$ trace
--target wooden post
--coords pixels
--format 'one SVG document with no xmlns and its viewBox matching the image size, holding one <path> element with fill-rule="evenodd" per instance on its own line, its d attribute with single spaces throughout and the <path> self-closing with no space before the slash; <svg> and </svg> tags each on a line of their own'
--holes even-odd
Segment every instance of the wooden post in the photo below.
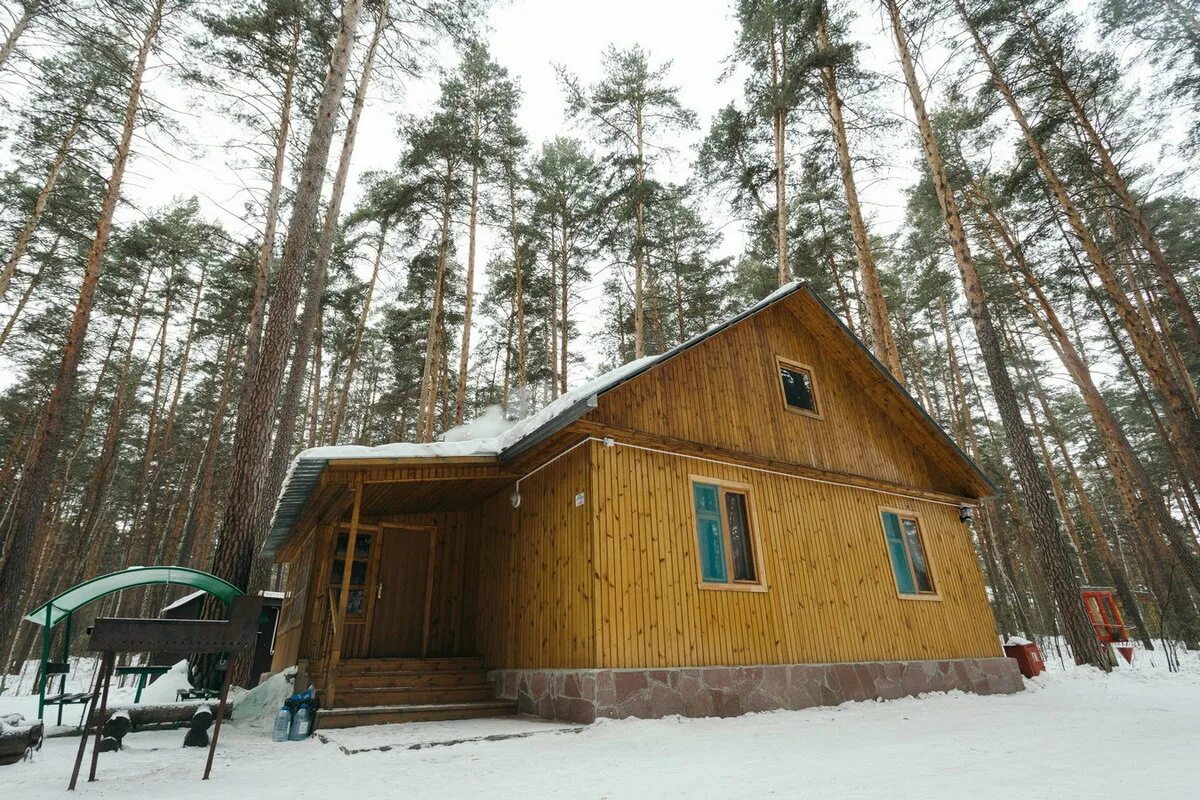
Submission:
<svg viewBox="0 0 1200 800">
<path fill-rule="evenodd" d="M 225 714 L 229 690 L 236 660 L 242 653 L 235 653 L 227 656 L 228 660 L 219 701 L 215 725 L 211 739 L 202 781 L 209 779 L 221 726 Z M 245 652 L 244 657 L 252 659 L 253 647 Z"/>
<path fill-rule="evenodd" d="M 93 783 L 96 779 L 96 774 L 99 750 L 103 734 L 105 719 L 107 712 L 107 703 L 111 676 L 115 659 L 115 651 L 105 651 L 102 661 L 102 692 L 99 712 L 95 717 L 95 737 L 93 747 L 88 781 Z"/>
<path fill-rule="evenodd" d="M 104 678 L 103 664 L 107 657 L 106 653 L 102 658 L 101 666 L 97 670 L 94 676 L 93 688 L 90 700 L 84 705 L 83 727 L 72 774 L 68 789 L 72 791 L 76 788 L 77 780 L 88 738 L 87 723 L 89 719 L 89 712 L 94 711 L 100 690 L 101 682 Z"/>
<path fill-rule="evenodd" d="M 335 699 L 337 670 L 340 661 L 342 644 L 344 639 L 345 621 L 352 568 L 360 517 L 363 482 L 361 476 L 355 478 L 353 487 L 354 497 L 346 552 L 343 562 L 343 571 L 339 599 L 333 621 L 333 632 L 325 675 L 325 697 L 322 705 L 327 708 L 333 708 Z"/>
</svg>

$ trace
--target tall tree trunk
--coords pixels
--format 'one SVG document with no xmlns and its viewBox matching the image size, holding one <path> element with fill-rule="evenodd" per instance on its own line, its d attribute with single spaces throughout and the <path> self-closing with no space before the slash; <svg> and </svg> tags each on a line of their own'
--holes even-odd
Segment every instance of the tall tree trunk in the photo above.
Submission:
<svg viewBox="0 0 1200 800">
<path fill-rule="evenodd" d="M 4 345 L 29 301 L 40 284 L 45 273 L 46 268 L 55 258 L 62 239 L 62 235 L 60 231 L 43 257 L 39 259 L 37 268 L 14 307 L 12 312 L 0 333 L 0 349 Z"/>
<path fill-rule="evenodd" d="M 451 209 L 451 182 L 453 175 L 452 164 L 447 161 L 443 199 L 440 235 L 422 379 L 419 424 L 421 441 L 427 442 L 432 441 L 435 427 L 441 356 L 445 278 L 450 236 L 449 232 Z"/>
<path fill-rule="evenodd" d="M 331 439 L 336 443 L 345 413 L 351 386 L 359 358 L 359 353 L 369 316 L 374 292 L 379 273 L 390 220 L 381 220 L 376 253 L 373 261 L 371 277 L 368 282 L 363 301 L 356 323 L 355 331 L 348 356 L 342 383 L 331 425 Z"/>
<path fill-rule="evenodd" d="M 320 413 L 321 385 L 323 366 L 324 338 L 324 324 L 323 315 L 318 315 L 314 344 L 315 350 L 313 360 L 312 375 L 310 381 L 307 446 L 312 447 L 317 446 L 320 427 Z"/>
<path fill-rule="evenodd" d="M 836 73 L 832 65 L 821 69 L 821 75 L 832 126 L 832 130 L 849 217 L 856 255 L 863 281 L 864 295 L 869 314 L 873 349 L 876 356 L 903 386 L 905 377 L 891 327 L 889 315 L 858 196 L 842 109 L 843 105 L 838 87 Z M 831 47 L 828 31 L 828 8 L 821 3 L 818 22 L 818 40 L 821 48 L 828 51 Z"/>
<path fill-rule="evenodd" d="M 251 375 L 258 361 L 265 314 L 271 262 L 273 258 L 285 167 L 287 163 L 286 152 L 289 139 L 293 93 L 299 63 L 300 39 L 302 27 L 298 18 L 293 25 L 293 34 L 289 67 L 284 79 L 283 92 L 280 103 L 280 116 L 275 139 L 271 181 L 265 209 L 265 224 L 255 268 L 245 349 L 246 368 L 245 375 Z M 251 381 L 246 380 L 243 386 L 242 404 L 248 400 L 245 394 L 251 388 Z"/>
<path fill-rule="evenodd" d="M 14 50 L 17 42 L 40 9 L 42 0 L 30 0 L 23 5 L 21 13 L 16 19 L 13 27 L 8 33 L 0 47 L 0 69 L 2 69 Z"/>
<path fill-rule="evenodd" d="M 772 110 L 772 125 L 774 149 L 775 195 L 776 202 L 775 221 L 776 225 L 775 238 L 777 249 L 777 277 L 780 287 L 792 280 L 788 260 L 789 252 L 788 247 L 785 143 L 787 110 L 778 104 Z M 782 92 L 783 77 L 786 71 L 786 31 L 776 29 L 773 24 L 769 39 L 771 79 L 773 89 L 776 95 Z"/>
<path fill-rule="evenodd" d="M 524 281 L 523 267 L 520 249 L 519 230 L 517 222 L 516 176 L 511 164 L 508 168 L 510 219 L 510 234 L 512 242 L 515 288 L 515 305 L 517 336 L 518 342 L 517 357 L 518 387 L 523 395 L 527 384 L 527 334 L 525 318 Z"/>
<path fill-rule="evenodd" d="M 477 222 L 479 191 L 479 168 L 473 165 L 472 170 L 470 204 L 468 218 L 468 248 L 463 325 L 459 356 L 458 376 L 455 399 L 454 425 L 462 425 L 464 417 L 469 366 L 471 329 L 474 306 L 474 290 Z"/>
<path fill-rule="evenodd" d="M 376 53 L 387 16 L 387 6 L 384 2 L 376 11 L 376 21 L 357 84 L 328 205 L 318 241 L 317 252 L 309 275 L 289 367 L 279 404 L 278 421 L 273 444 L 267 457 L 265 480 L 254 526 L 255 531 L 267 532 L 276 498 L 283 484 L 294 447 L 298 420 L 303 431 L 301 406 L 315 332 L 321 315 L 321 305 L 327 282 L 327 273 L 358 128 Z M 269 563 L 255 560 L 250 576 L 249 588 L 253 591 L 264 587 L 270 570 Z M 331 119 L 324 159 L 327 161 L 335 125 Z M 319 186 L 312 209 L 314 216 L 320 193 Z M 341 67 L 343 82 L 348 66 L 348 60 Z M 340 93 L 332 116 L 342 103 Z M 354 44 L 351 33 L 350 48 Z"/>
<path fill-rule="evenodd" d="M 56 185 L 59 175 L 69 156 L 71 145 L 82 124 L 85 107 L 79 109 L 62 140 L 28 218 L 16 237 L 11 254 L 0 270 L 0 300 L 4 299 L 17 266 L 24 255 L 35 231 L 49 199 Z"/>
<path fill-rule="evenodd" d="M 986 500 L 982 505 L 980 517 L 976 526 L 982 558 L 993 596 L 1002 633 L 1009 634 L 1019 629 L 1027 632 L 1027 626 L 1018 621 L 1021 617 L 1018 604 L 1012 597 L 998 552 L 994 503 Z M 956 349 L 953 340 L 950 318 L 945 298 L 939 295 L 938 302 L 941 323 L 946 340 L 950 382 L 949 391 L 952 414 L 960 446 L 975 459 L 979 460 L 979 449 L 973 421 Z"/>
<path fill-rule="evenodd" d="M 564 216 L 562 227 L 562 236 L 560 250 L 561 276 L 560 286 L 561 338 L 559 378 L 560 382 L 560 393 L 565 394 L 568 388 L 569 334 L 569 233 L 567 221 Z"/>
<path fill-rule="evenodd" d="M 142 529 L 147 506 L 146 490 L 149 482 L 151 466 L 155 459 L 159 423 L 160 399 L 163 389 L 168 344 L 167 340 L 176 288 L 176 277 L 173 269 L 167 276 L 163 314 L 155 348 L 158 354 L 145 431 L 145 439 L 134 499 L 136 504 L 129 532 L 129 545 L 125 552 L 127 559 L 131 559 L 134 564 L 148 564 L 153 533 Z M 143 591 L 138 593 L 128 592 L 121 597 L 124 601 L 132 601 L 135 594 L 145 595 Z M 125 609 L 131 605 L 126 602 Z"/>
<path fill-rule="evenodd" d="M 73 533 L 72 562 L 76 577 L 82 576 L 82 570 L 95 567 L 94 559 L 87 556 L 99 552 L 107 545 L 106 537 L 97 534 L 105 512 L 126 419 L 126 405 L 131 393 L 136 395 L 145 366 L 138 369 L 136 377 L 131 377 L 133 360 L 152 271 L 148 270 L 134 313 L 130 334 L 114 384 L 113 400 L 108 410 L 106 427 L 87 488 L 81 499 Z"/>
<path fill-rule="evenodd" d="M 203 265 L 199 274 L 184 340 L 180 354 L 174 388 L 162 429 L 158 435 L 154 450 L 157 463 L 152 482 L 152 500 L 148 518 L 153 519 L 155 504 L 153 497 L 161 480 L 164 456 L 171 448 L 179 404 L 182 398 L 196 330 L 207 272 L 207 265 Z"/>
<path fill-rule="evenodd" d="M 550 289 L 549 294 L 550 304 L 546 321 L 550 337 L 549 357 L 551 376 L 549 389 L 551 398 L 557 397 L 559 393 L 559 377 L 558 373 L 559 365 L 558 355 L 559 351 L 558 334 L 558 279 L 559 273 L 554 255 L 551 253 L 548 257 L 548 270 L 550 278 Z"/>
<path fill-rule="evenodd" d="M 187 328 L 181 348 L 174 386 L 160 430 L 147 430 L 147 460 L 135 499 L 136 504 L 133 524 L 130 533 L 131 540 L 142 540 L 142 564 L 160 564 L 167 551 L 168 538 L 177 538 L 177 529 L 169 524 L 163 525 L 159 517 L 160 498 L 168 454 L 172 452 L 173 438 L 178 409 L 183 393 L 203 292 L 207 265 L 203 265 L 198 277 Z M 158 594 L 144 591 L 140 617 L 150 612 L 147 601 Z M 176 508 L 173 504 L 169 506 L 168 522 L 176 515 Z"/>
<path fill-rule="evenodd" d="M 883 0 L 889 18 L 935 191 L 946 223 L 950 245 L 958 265 L 971 316 L 1000 417 L 1010 455 L 1016 468 L 1024 505 L 1029 515 L 1035 551 L 1055 603 L 1064 621 L 1064 631 L 1077 664 L 1091 664 L 1106 671 L 1111 669 L 1111 659 L 1095 636 L 1081 599 L 1079 583 L 1069 568 L 1072 553 L 1059 527 L 1054 507 L 1020 413 L 1016 391 L 1007 370 L 999 339 L 964 231 L 958 205 L 948 180 L 938 144 L 927 113 L 896 0 Z"/>
<path fill-rule="evenodd" d="M 295 324 L 295 316 L 313 224 L 326 174 L 328 157 L 363 0 L 344 0 L 339 28 L 304 159 L 272 300 L 258 359 L 249 377 L 250 389 L 244 394 L 245 404 L 239 408 L 230 469 L 230 491 L 220 527 L 220 535 L 213 562 L 213 573 L 244 590 L 249 584 L 258 540 L 263 531 L 256 528 L 265 515 L 263 509 L 275 499 L 264 494 L 276 408 L 281 392 L 285 366 Z M 205 617 L 221 612 L 217 604 L 205 601 Z"/>
<path fill-rule="evenodd" d="M 210 527 L 212 516 L 212 498 L 218 454 L 233 385 L 234 365 L 237 361 L 239 348 L 231 341 L 226 345 L 222 369 L 217 378 L 218 391 L 205 438 L 205 446 L 193 481 L 195 488 L 184 525 L 183 533 L 175 561 L 183 566 L 195 567 L 204 564 L 206 559 L 198 557 L 199 550 L 206 549 L 211 540 Z"/>
<path fill-rule="evenodd" d="M 512 350 L 516 317 L 515 305 L 516 305 L 515 294 L 511 301 L 506 327 L 506 333 L 504 351 L 503 373 L 501 399 L 501 409 L 507 419 L 510 406 Z"/>
<path fill-rule="evenodd" d="M 644 302 L 645 258 L 645 203 L 644 124 L 641 107 L 639 105 L 636 112 L 636 150 L 635 179 L 636 191 L 634 256 L 635 268 L 634 307 L 634 344 L 635 358 L 639 359 L 645 356 L 645 344 L 644 331 L 645 325 Z"/>
<path fill-rule="evenodd" d="M 0 641 L 8 641 L 15 636 L 20 619 L 20 600 L 33 566 L 30 562 L 37 530 L 42 519 L 53 473 L 58 460 L 68 404 L 73 395 L 94 304 L 96 289 L 102 272 L 113 220 L 136 125 L 146 64 L 160 28 L 166 0 L 155 0 L 131 71 L 131 84 L 111 173 L 101 202 L 95 234 L 87 256 L 80 292 L 64 344 L 62 361 L 51 396 L 43 412 L 23 474 L 21 495 L 6 537 L 8 554 L 0 573 Z"/>
</svg>

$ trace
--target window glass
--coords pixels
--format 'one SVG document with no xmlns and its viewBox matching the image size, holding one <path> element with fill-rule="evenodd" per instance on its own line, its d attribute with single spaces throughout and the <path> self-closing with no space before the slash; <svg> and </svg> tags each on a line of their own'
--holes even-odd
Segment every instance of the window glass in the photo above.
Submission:
<svg viewBox="0 0 1200 800">
<path fill-rule="evenodd" d="M 728 582 L 718 497 L 719 491 L 717 486 L 708 484 L 694 483 L 693 488 L 702 576 L 705 581 Z"/>
<path fill-rule="evenodd" d="M 916 520 L 909 518 L 901 518 L 901 524 L 910 557 L 912 570 L 915 577 L 918 591 L 924 593 L 933 593 L 933 588 Z"/>
<path fill-rule="evenodd" d="M 883 522 L 887 543 L 897 586 L 900 593 L 905 594 L 916 594 L 915 585 L 897 515 L 891 512 L 883 512 Z"/>
<path fill-rule="evenodd" d="M 780 376 L 787 405 L 794 408 L 816 413 L 815 400 L 812 385 L 811 375 L 808 371 L 780 364 Z"/>
<path fill-rule="evenodd" d="M 733 565 L 734 580 L 743 581 L 752 581 L 756 579 L 747 513 L 746 494 L 725 492 L 726 514 Z"/>
<path fill-rule="evenodd" d="M 370 533 L 360 531 L 356 537 L 353 556 L 350 560 L 349 591 L 347 598 L 347 616 L 365 616 L 367 596 L 365 589 L 369 572 L 372 538 Z M 330 589 L 335 603 L 340 603 L 342 582 L 345 577 L 349 539 L 348 532 L 341 532 L 336 539 L 330 574 Z"/>
</svg>

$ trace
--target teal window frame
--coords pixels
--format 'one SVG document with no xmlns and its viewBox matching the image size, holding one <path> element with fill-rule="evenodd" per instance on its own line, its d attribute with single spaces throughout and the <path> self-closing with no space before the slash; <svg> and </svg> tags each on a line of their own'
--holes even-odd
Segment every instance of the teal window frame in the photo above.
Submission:
<svg viewBox="0 0 1200 800">
<path fill-rule="evenodd" d="M 880 519 L 897 594 L 903 599 L 940 599 L 920 519 L 917 514 L 900 509 L 880 508 Z"/>
<path fill-rule="evenodd" d="M 753 515 L 750 487 L 701 476 L 691 476 L 690 482 L 693 517 L 693 534 L 696 538 L 698 568 L 701 588 L 766 591 L 766 582 L 761 556 L 761 550 Z M 736 578 L 736 565 L 731 528 L 728 518 L 730 511 L 727 498 L 731 495 L 740 496 L 743 500 L 741 516 L 744 522 L 745 552 L 752 578 Z"/>
</svg>

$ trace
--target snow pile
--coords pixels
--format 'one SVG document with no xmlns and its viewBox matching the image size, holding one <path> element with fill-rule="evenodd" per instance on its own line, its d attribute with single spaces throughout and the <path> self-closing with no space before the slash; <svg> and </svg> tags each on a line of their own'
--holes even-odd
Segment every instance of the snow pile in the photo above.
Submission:
<svg viewBox="0 0 1200 800">
<path fill-rule="evenodd" d="M 233 717 L 239 725 L 254 728 L 270 728 L 277 713 L 285 700 L 294 692 L 293 681 L 296 671 L 295 667 L 291 667 L 281 672 L 275 674 L 251 690 L 238 690 L 232 700 L 234 712 Z"/>
<path fill-rule="evenodd" d="M 144 704 L 159 705 L 177 702 L 177 692 L 181 690 L 187 690 L 192 688 L 188 675 L 188 661 L 180 660 L 171 667 L 169 671 L 158 677 L 143 690 L 140 702 Z"/>
<path fill-rule="evenodd" d="M 500 436 L 514 425 L 517 420 L 512 420 L 506 417 L 503 407 L 499 405 L 493 405 L 485 409 L 479 417 L 460 426 L 448 430 L 442 437 L 445 442 L 459 442 L 480 439 L 493 439 Z"/>
<path fill-rule="evenodd" d="M 1004 642 L 1004 646 L 1026 646 L 1032 644 L 1031 641 L 1020 636 L 1012 635 Z"/>
</svg>

